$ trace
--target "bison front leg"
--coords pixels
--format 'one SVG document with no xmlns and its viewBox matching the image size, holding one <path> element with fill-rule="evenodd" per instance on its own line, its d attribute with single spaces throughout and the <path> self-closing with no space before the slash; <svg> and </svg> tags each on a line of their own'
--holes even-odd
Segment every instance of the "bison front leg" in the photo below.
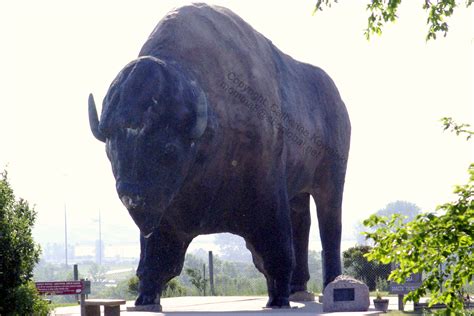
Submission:
<svg viewBox="0 0 474 316">
<path fill-rule="evenodd" d="M 159 278 L 159 272 L 157 268 L 158 264 L 158 236 L 159 232 L 155 230 L 150 237 L 146 237 L 140 234 L 140 244 L 141 248 L 139 265 L 137 271 L 137 275 L 139 279 L 139 295 L 135 303 L 136 306 L 147 306 L 151 308 L 156 305 L 157 311 L 161 311 L 160 301 Z"/>
<path fill-rule="evenodd" d="M 293 241 L 293 245 L 295 256 L 295 262 L 296 264 L 292 274 L 291 287 L 291 294 L 290 299 L 298 300 L 313 300 L 315 296 L 308 292 L 307 291 L 307 283 L 310 277 L 308 266 L 308 246 L 311 222 L 309 201 L 310 197 L 308 193 L 303 193 L 296 196 L 290 201 Z"/>
<path fill-rule="evenodd" d="M 137 271 L 137 275 L 139 278 L 139 295 L 135 303 L 137 310 L 154 311 L 161 311 L 160 299 L 163 289 L 167 282 L 174 277 L 179 275 L 183 266 L 186 250 L 189 244 L 189 240 L 184 240 L 175 234 L 171 233 L 172 229 L 162 225 L 155 230 L 150 237 L 146 238 L 142 235 L 140 236 L 141 252 L 139 265 Z"/>
</svg>

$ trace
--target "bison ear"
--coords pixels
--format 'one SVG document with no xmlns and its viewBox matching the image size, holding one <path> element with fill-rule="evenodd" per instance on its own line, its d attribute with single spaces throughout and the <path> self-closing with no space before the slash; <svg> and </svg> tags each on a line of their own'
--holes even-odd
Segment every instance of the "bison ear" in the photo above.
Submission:
<svg viewBox="0 0 474 316">
<path fill-rule="evenodd" d="M 196 118 L 195 116 L 194 124 L 190 130 L 190 138 L 195 139 L 200 138 L 204 132 L 207 126 L 208 114 L 208 109 L 207 98 L 202 89 L 198 88 L 194 90 L 197 92 L 197 96 L 195 106 L 195 112 Z"/>
</svg>

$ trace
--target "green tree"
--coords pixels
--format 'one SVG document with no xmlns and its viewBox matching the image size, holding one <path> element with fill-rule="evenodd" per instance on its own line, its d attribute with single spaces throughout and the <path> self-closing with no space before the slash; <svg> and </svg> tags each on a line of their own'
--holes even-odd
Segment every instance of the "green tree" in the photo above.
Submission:
<svg viewBox="0 0 474 316">
<path fill-rule="evenodd" d="M 208 280 L 203 277 L 200 270 L 196 269 L 188 268 L 187 267 L 185 271 L 188 276 L 189 276 L 191 284 L 195 286 L 199 293 L 205 295 L 205 291 L 206 285 Z"/>
<path fill-rule="evenodd" d="M 33 278 L 35 282 L 44 281 L 51 281 L 62 280 L 60 281 L 69 280 L 74 280 L 73 272 L 70 266 L 69 267 L 63 264 L 59 264 L 51 263 L 41 259 L 35 266 L 33 273 Z M 83 278 L 79 270 L 79 279 Z"/>
<path fill-rule="evenodd" d="M 174 297 L 185 296 L 187 292 L 186 289 L 181 283 L 178 278 L 173 278 L 166 284 L 162 294 L 162 297 Z"/>
<path fill-rule="evenodd" d="M 465 0 L 461 1 L 451 0 L 424 0 L 420 2 L 422 7 L 427 13 L 427 19 L 428 31 L 425 40 L 436 39 L 437 34 L 442 33 L 446 36 L 449 29 L 449 26 L 446 20 L 453 15 L 455 9 L 464 4 L 466 8 L 470 6 L 474 1 L 474 0 Z M 368 22 L 367 27 L 364 32 L 367 39 L 370 39 L 371 35 L 376 34 L 380 35 L 382 32 L 382 28 L 386 22 L 395 22 L 398 17 L 397 13 L 402 0 L 370 0 L 367 5 L 367 11 L 369 11 Z M 332 4 L 339 2 L 336 0 L 317 0 L 313 14 L 321 10 L 325 7 L 331 7 Z"/>
<path fill-rule="evenodd" d="M 103 297 L 115 299 L 119 299 L 132 300 L 136 299 L 137 295 L 129 291 L 129 283 L 130 279 L 126 279 L 118 282 L 117 282 L 115 286 L 107 287 L 106 287 L 99 293 L 98 294 L 99 297 Z"/>
<path fill-rule="evenodd" d="M 309 250 L 308 255 L 308 266 L 310 274 L 310 279 L 307 284 L 308 290 L 312 292 L 321 293 L 323 290 L 322 286 L 323 282 L 322 277 L 322 261 L 321 252 L 312 250 Z"/>
<path fill-rule="evenodd" d="M 186 289 L 179 280 L 178 278 L 173 278 L 166 284 L 163 290 L 162 297 L 172 297 L 185 296 L 187 292 Z M 134 276 L 129 279 L 120 282 L 127 285 L 126 297 L 132 296 L 132 298 L 138 296 L 139 280 L 137 276 Z"/>
<path fill-rule="evenodd" d="M 16 315 L 35 314 L 44 315 L 48 313 L 48 306 L 43 302 L 36 289 L 32 280 L 34 266 L 39 261 L 40 247 L 33 241 L 32 230 L 36 216 L 36 212 L 29 206 L 28 202 L 22 199 L 16 200 L 13 190 L 8 181 L 7 173 L 5 170 L 0 176 L 0 288 L 0 315 Z"/>
<path fill-rule="evenodd" d="M 219 248 L 219 251 L 221 254 L 222 259 L 232 261 L 251 262 L 251 255 L 250 251 L 246 248 L 245 241 L 242 237 L 233 234 L 227 233 L 216 234 L 214 241 Z"/>
<path fill-rule="evenodd" d="M 380 216 L 389 216 L 396 213 L 400 214 L 405 217 L 407 222 L 412 220 L 420 213 L 421 209 L 414 203 L 406 201 L 399 200 L 392 202 L 388 203 L 384 208 L 377 211 L 376 214 Z"/>
<path fill-rule="evenodd" d="M 393 214 L 399 214 L 403 216 L 405 222 L 411 221 L 420 213 L 421 209 L 414 203 L 406 201 L 400 200 L 388 203 L 385 207 L 377 211 L 375 214 L 379 216 L 390 216 Z M 367 232 L 367 228 L 363 224 L 362 222 L 358 222 L 354 227 L 356 237 L 358 245 L 367 245 L 367 240 L 365 237 L 364 232 Z"/>
<path fill-rule="evenodd" d="M 199 268 L 200 270 L 205 263 L 205 262 L 203 259 L 198 257 L 193 254 L 189 253 L 190 254 L 186 254 L 185 258 L 185 262 L 184 264 L 185 268 L 190 268 L 199 270 Z"/>
<path fill-rule="evenodd" d="M 92 282 L 97 283 L 103 283 L 106 281 L 106 277 L 107 267 L 98 264 L 94 262 L 95 263 L 92 263 L 89 269 L 89 275 Z"/>
<path fill-rule="evenodd" d="M 468 124 L 459 124 L 455 123 L 453 119 L 450 117 L 445 117 L 441 119 L 442 125 L 443 123 L 444 130 L 449 130 L 456 133 L 456 135 L 464 135 L 466 136 L 466 140 L 470 140 L 472 136 L 473 134 L 474 136 L 474 131 L 470 130 L 470 125 Z"/>
<path fill-rule="evenodd" d="M 374 241 L 374 247 L 371 252 L 366 255 L 369 260 L 374 260 L 387 264 L 391 262 L 396 263 L 399 267 L 390 274 L 389 279 L 402 284 L 411 274 L 422 272 L 425 277 L 420 287 L 406 296 L 405 300 L 417 301 L 427 293 L 431 293 L 430 305 L 437 303 L 443 303 L 447 305 L 448 313 L 455 314 L 463 311 L 463 287 L 474 282 L 474 217 L 474 163 L 468 168 L 469 176 L 468 184 L 456 186 L 454 192 L 457 196 L 457 200 L 438 206 L 435 211 L 417 215 L 414 220 L 404 224 L 403 218 L 397 214 L 390 217 L 373 215 L 363 223 L 367 226 L 377 228 L 374 232 L 366 233 L 367 237 Z M 443 118 L 444 129 L 451 129 L 460 134 L 467 134 L 468 140 L 473 133 L 466 129 L 470 126 L 466 124 L 458 125 L 448 118 Z"/>
<path fill-rule="evenodd" d="M 382 264 L 372 261 L 368 261 L 368 259 L 364 256 L 371 251 L 372 247 L 368 246 L 356 246 L 350 248 L 343 252 L 343 261 L 344 273 L 352 276 L 357 279 L 364 281 L 371 292 L 377 289 L 382 290 L 387 290 L 378 286 L 380 281 L 386 281 L 390 273 L 390 264 Z"/>
<path fill-rule="evenodd" d="M 134 276 L 127 280 L 127 282 L 128 292 L 136 296 L 138 295 L 139 289 L 139 278 L 136 276 Z"/>
</svg>

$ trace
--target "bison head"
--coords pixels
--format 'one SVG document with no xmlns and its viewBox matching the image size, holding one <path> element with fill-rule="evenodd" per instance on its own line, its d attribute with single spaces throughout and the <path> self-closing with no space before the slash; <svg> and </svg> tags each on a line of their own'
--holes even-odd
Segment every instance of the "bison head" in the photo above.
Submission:
<svg viewBox="0 0 474 316">
<path fill-rule="evenodd" d="M 175 65 L 168 64 L 154 57 L 146 56 L 133 61 L 123 69 L 112 83 L 104 100 L 100 122 L 99 122 L 93 96 L 89 95 L 89 119 L 92 132 L 96 138 L 105 143 L 107 155 L 111 163 L 114 176 L 116 180 L 116 189 L 120 199 L 141 231 L 146 236 L 150 234 L 181 187 L 184 179 L 187 175 L 196 155 L 195 140 L 201 137 L 207 125 L 207 103 L 205 95 L 197 83 Z"/>
</svg>

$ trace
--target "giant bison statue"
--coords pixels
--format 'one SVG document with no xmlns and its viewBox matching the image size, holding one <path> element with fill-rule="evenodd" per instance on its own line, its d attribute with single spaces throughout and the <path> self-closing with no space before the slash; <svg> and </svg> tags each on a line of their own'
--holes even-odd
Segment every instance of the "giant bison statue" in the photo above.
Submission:
<svg viewBox="0 0 474 316">
<path fill-rule="evenodd" d="M 309 278 L 307 257 L 310 222 L 310 195 L 315 198 L 323 253 L 324 286 L 340 274 L 341 206 L 350 138 L 350 123 L 345 106 L 334 83 L 324 71 L 314 66 L 296 61 L 282 52 L 238 16 L 226 8 L 195 3 L 171 11 L 158 24 L 142 48 L 137 58 L 123 68 L 112 83 L 104 99 L 99 122 L 93 96 L 89 95 L 89 119 L 92 132 L 96 138 L 105 143 L 107 155 L 111 163 L 118 195 L 140 230 L 141 255 L 137 272 L 140 282 L 136 306 L 145 309 L 159 309 L 162 289 L 169 280 L 180 274 L 188 245 L 197 235 L 229 232 L 243 237 L 257 267 L 266 277 L 269 297 L 267 307 L 289 307 L 289 294 L 305 290 Z"/>
</svg>

